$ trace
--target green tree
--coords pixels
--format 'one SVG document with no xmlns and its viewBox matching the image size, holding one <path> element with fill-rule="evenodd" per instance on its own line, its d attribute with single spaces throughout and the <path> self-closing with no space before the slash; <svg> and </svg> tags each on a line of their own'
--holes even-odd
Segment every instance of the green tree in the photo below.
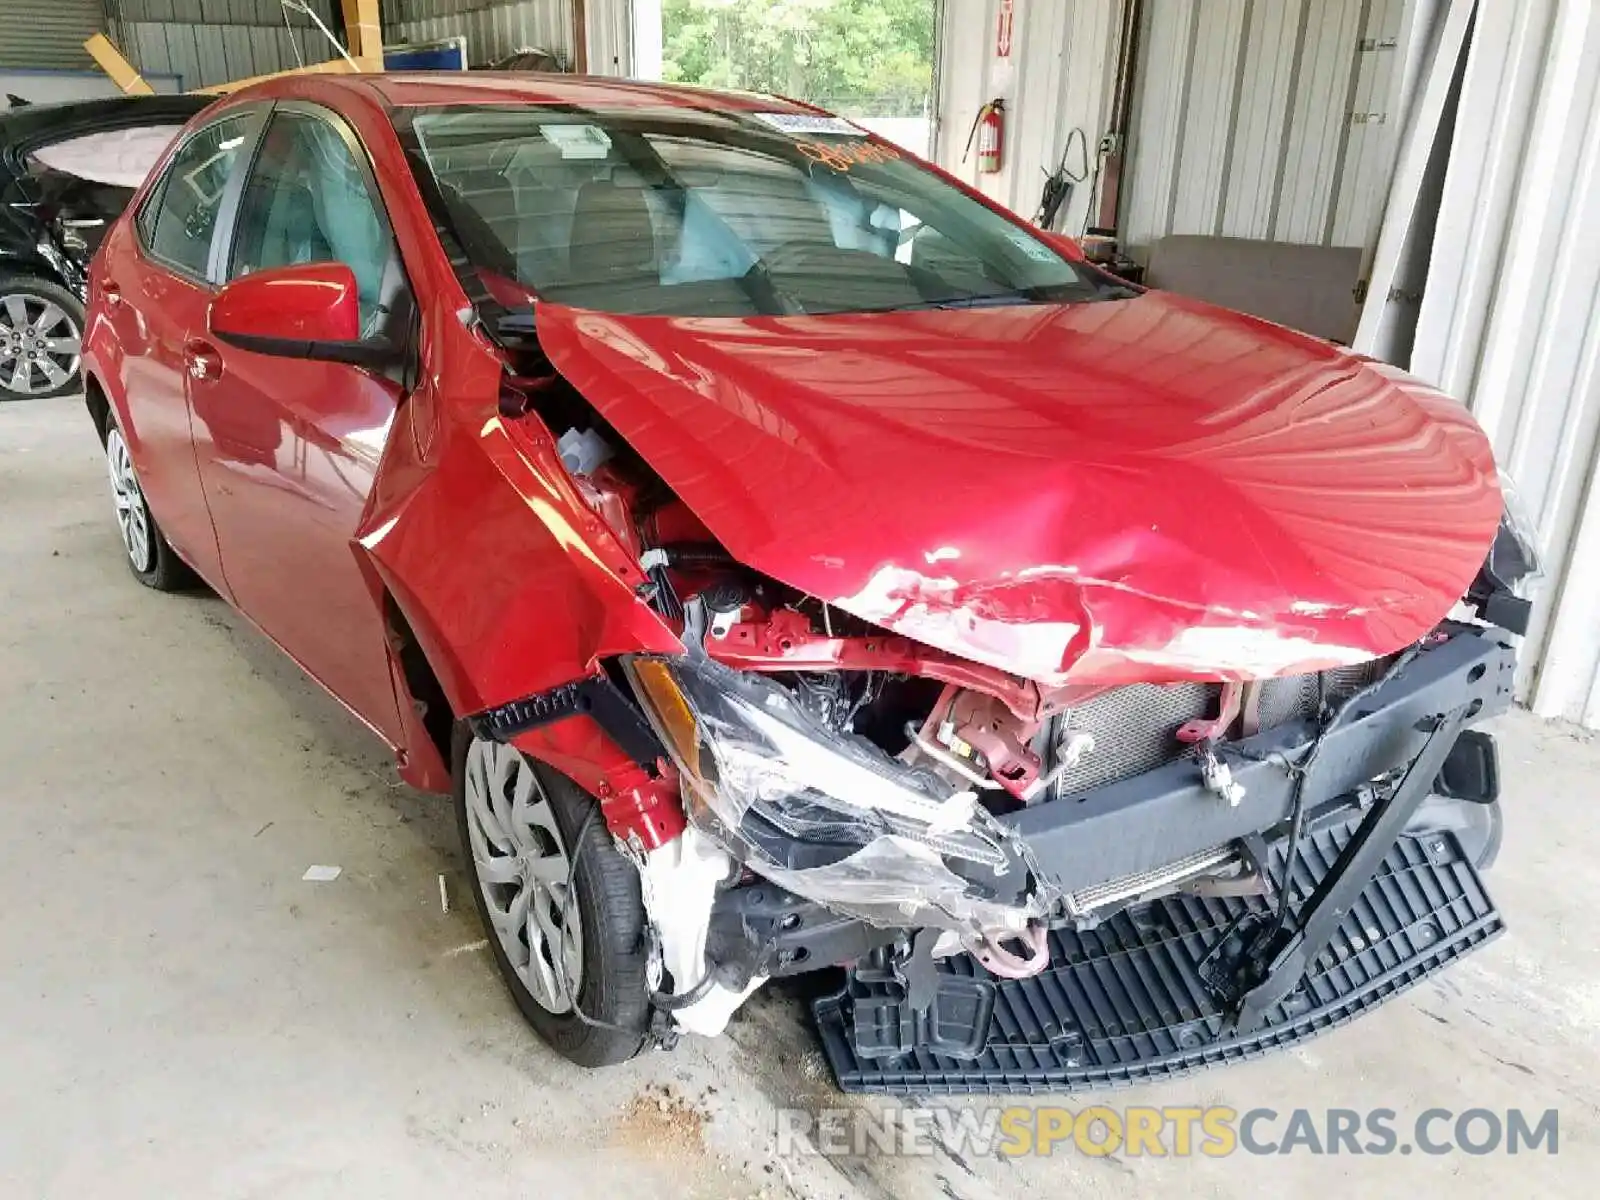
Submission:
<svg viewBox="0 0 1600 1200">
<path fill-rule="evenodd" d="M 665 0 L 663 7 L 663 77 L 670 81 L 779 94 L 818 103 L 849 116 L 913 116 L 922 114 L 933 90 L 934 0 Z"/>
</svg>

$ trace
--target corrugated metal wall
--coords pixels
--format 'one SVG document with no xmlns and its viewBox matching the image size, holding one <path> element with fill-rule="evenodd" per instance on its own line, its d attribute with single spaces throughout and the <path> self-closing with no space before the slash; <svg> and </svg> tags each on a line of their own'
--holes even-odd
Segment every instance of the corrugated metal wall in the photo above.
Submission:
<svg viewBox="0 0 1600 1200">
<path fill-rule="evenodd" d="M 1125 244 L 1141 247 L 1169 233 L 1192 233 L 1366 248 L 1373 241 L 1394 158 L 1399 122 L 1399 67 L 1405 50 L 1406 0 L 1146 0 L 1144 14 L 1121 227 Z"/>
<path fill-rule="evenodd" d="M 587 42 L 587 71 L 592 74 L 631 78 L 639 73 L 634 59 L 635 17 L 633 0 L 587 0 L 585 7 Z M 640 19 L 655 19 L 659 27 L 659 7 L 656 3 L 653 14 L 647 7 L 638 13 Z M 659 63 L 656 69 L 659 78 Z"/>
<path fill-rule="evenodd" d="M 570 59 L 572 52 L 573 7 L 571 0 L 385 0 L 383 20 L 385 42 L 424 41 L 461 34 L 466 35 L 469 60 L 473 65 L 483 65 L 521 48 L 538 48 L 563 51 Z"/>
<path fill-rule="evenodd" d="M 1523 656 L 1523 693 L 1534 711 L 1600 728 L 1600 490 L 1595 479 L 1600 453 L 1600 7 L 1591 0 L 1479 0 L 1429 270 L 1410 362 L 1410 369 L 1468 403 L 1495 443 L 1498 459 L 1516 482 L 1539 530 L 1547 568 Z"/>
<path fill-rule="evenodd" d="M 1366 246 L 1373 240 L 1393 161 L 1407 33 L 1419 0 L 1144 0 L 1121 204 L 1123 242 L 1135 250 L 1170 232 L 1217 234 L 1320 244 Z M 995 53 L 1001 0 L 945 0 L 937 161 L 1025 216 L 1034 216 L 1045 174 L 1059 162 L 1068 130 L 1083 128 L 1091 155 L 1109 120 L 1122 4 L 1117 0 L 1015 0 L 1010 58 Z M 997 96 L 1007 100 L 1006 168 L 996 176 L 976 176 L 975 161 L 960 162 L 978 105 Z M 1087 183 L 1075 187 L 1071 205 L 1059 228 L 1075 233 L 1082 229 L 1090 191 Z"/>
<path fill-rule="evenodd" d="M 115 22 L 114 35 L 123 53 L 141 71 L 179 75 L 185 90 L 295 67 L 297 42 L 306 63 L 325 61 L 336 56 L 334 49 L 304 14 L 290 13 L 288 26 L 278 0 L 108 0 L 107 7 Z M 333 0 L 313 0 L 311 6 L 333 33 L 339 32 L 333 16 Z"/>
<path fill-rule="evenodd" d="M 185 89 L 296 67 L 296 41 L 306 62 L 327 61 L 336 53 L 304 14 L 291 13 L 292 37 L 278 0 L 107 0 L 121 49 L 140 71 L 181 74 Z M 465 33 L 470 61 L 478 65 L 524 47 L 555 48 L 571 55 L 572 0 L 384 0 L 382 10 L 385 42 L 426 41 Z M 331 31 L 338 32 L 336 0 L 315 0 L 312 6 Z M 69 5 L 91 3 L 97 12 L 90 32 L 106 23 L 99 13 L 100 0 L 65 0 Z"/>
<path fill-rule="evenodd" d="M 1108 119 L 1120 0 L 1015 0 L 1012 22 L 1012 50 L 1008 59 L 996 56 L 1000 0 L 945 0 L 940 39 L 939 117 L 934 156 L 940 164 L 1026 217 L 1034 216 L 1045 176 L 1060 161 L 1067 134 L 1075 127 L 1083 128 L 1092 165 L 1095 144 Z M 1009 108 L 1002 172 L 978 176 L 975 157 L 961 161 L 973 119 L 981 105 L 999 96 Z M 1088 204 L 1088 181 L 1076 188 L 1057 228 L 1074 233 L 1081 229 Z M 1079 166 L 1074 149 L 1072 168 Z"/>
<path fill-rule="evenodd" d="M 94 33 L 102 31 L 106 24 L 106 16 L 100 0 L 0 0 L 0 68 L 93 70 L 95 64 L 83 48 L 83 42 Z"/>
</svg>

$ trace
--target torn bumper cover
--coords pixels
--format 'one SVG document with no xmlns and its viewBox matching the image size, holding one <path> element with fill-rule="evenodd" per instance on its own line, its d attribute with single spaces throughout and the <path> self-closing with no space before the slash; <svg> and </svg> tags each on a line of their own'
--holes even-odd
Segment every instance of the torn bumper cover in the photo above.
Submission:
<svg viewBox="0 0 1600 1200">
<path fill-rule="evenodd" d="M 940 777 L 891 760 L 869 743 L 842 737 L 803 712 L 786 690 L 758 676 L 736 672 L 701 655 L 678 659 L 634 658 L 627 669 L 680 773 L 686 810 L 692 821 L 752 870 L 795 895 L 875 926 L 947 929 L 976 945 L 1029 934 L 1042 946 L 1042 921 L 1055 907 L 1056 893 L 1031 865 L 1023 839 L 981 806 L 974 791 L 957 789 Z"/>
<path fill-rule="evenodd" d="M 1295 807 L 1296 775 L 1287 766 L 1301 760 L 1319 734 L 1310 721 L 1292 721 L 1221 748 L 1244 795 L 1232 806 L 1207 789 L 1198 762 L 1187 758 L 1053 802 L 1039 804 L 980 823 L 985 843 L 1008 849 L 1006 872 L 981 874 L 968 863 L 928 873 L 942 912 L 992 912 L 996 897 L 1026 886 L 1026 901 L 1013 909 L 1032 918 L 1044 904 L 1046 918 L 1058 924 L 1076 912 L 1098 907 L 1090 898 L 1112 895 L 1134 897 L 1148 889 L 1126 882 L 1166 878 L 1175 863 L 1214 861 L 1220 849 L 1282 834 Z M 1516 655 L 1508 635 L 1496 628 L 1449 626 L 1324 733 L 1315 766 L 1303 783 L 1301 801 L 1312 814 L 1362 810 L 1373 802 L 1374 781 L 1392 780 L 1408 771 L 1429 742 L 1431 726 L 1448 713 L 1476 722 L 1510 706 Z M 712 955 L 737 974 L 782 975 L 855 959 L 928 921 L 927 906 L 913 905 L 899 916 L 890 880 L 862 911 L 836 901 L 801 864 L 810 842 L 767 843 L 750 865 L 779 886 L 738 888 L 722 893 L 713 912 Z M 750 817 L 760 805 L 737 806 L 719 798 L 720 819 L 760 828 Z M 1462 739 L 1456 750 L 1471 756 L 1482 744 Z M 1453 757 L 1442 774 L 1451 777 Z"/>
</svg>

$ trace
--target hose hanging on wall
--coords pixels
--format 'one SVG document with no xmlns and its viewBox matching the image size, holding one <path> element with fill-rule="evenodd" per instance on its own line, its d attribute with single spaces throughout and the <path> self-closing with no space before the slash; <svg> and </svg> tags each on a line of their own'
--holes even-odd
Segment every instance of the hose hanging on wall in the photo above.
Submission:
<svg viewBox="0 0 1600 1200">
<path fill-rule="evenodd" d="M 1075 127 L 1067 133 L 1060 160 L 1054 172 L 1047 174 L 1034 224 L 1045 230 L 1051 230 L 1059 213 L 1066 206 L 1074 186 L 1087 179 L 1089 169 L 1086 134 L 1081 127 Z M 1067 164 L 1075 138 L 1079 151 L 1081 169 L 1075 173 L 1068 170 Z"/>
</svg>

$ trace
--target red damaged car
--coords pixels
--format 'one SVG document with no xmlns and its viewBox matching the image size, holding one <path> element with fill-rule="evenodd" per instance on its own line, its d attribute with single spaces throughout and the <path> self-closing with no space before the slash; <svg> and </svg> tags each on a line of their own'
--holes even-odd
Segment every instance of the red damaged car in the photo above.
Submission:
<svg viewBox="0 0 1600 1200">
<path fill-rule="evenodd" d="M 766 979 L 843 966 L 813 1009 L 841 1085 L 877 1090 L 1065 1089 L 1168 1074 L 1289 1042 L 1347 1019 L 1494 936 L 1502 923 L 1479 878 L 1501 838 L 1494 743 L 1468 726 L 1507 707 L 1534 559 L 1481 432 L 1460 406 L 1394 369 L 1265 322 L 1123 283 L 928 165 L 840 119 L 782 100 L 596 79 L 397 76 L 282 79 L 239 92 L 195 118 L 102 247 L 92 272 L 84 372 L 132 571 L 158 590 L 203 578 L 394 748 L 408 782 L 454 795 L 476 895 L 506 985 L 539 1034 L 576 1063 L 613 1063 L 688 1031 L 713 1035 Z"/>
</svg>

